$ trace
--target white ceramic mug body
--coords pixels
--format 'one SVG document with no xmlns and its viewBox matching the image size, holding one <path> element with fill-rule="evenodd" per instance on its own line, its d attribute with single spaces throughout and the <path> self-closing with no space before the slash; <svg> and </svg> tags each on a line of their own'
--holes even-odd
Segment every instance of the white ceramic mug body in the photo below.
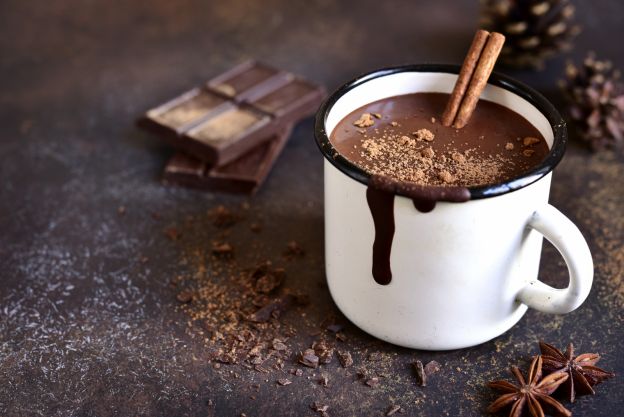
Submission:
<svg viewBox="0 0 624 417">
<path fill-rule="evenodd" d="M 579 306 L 588 294 L 593 274 L 593 267 L 587 246 L 577 229 L 548 203 L 552 167 L 542 167 L 532 174 L 498 187 L 482 188 L 474 192 L 473 199 L 463 203 L 439 202 L 430 213 L 418 212 L 409 198 L 396 195 L 394 205 L 395 230 L 390 259 L 392 279 L 389 285 L 379 285 L 372 277 L 372 252 L 375 228 L 366 197 L 367 185 L 340 162 L 325 154 L 325 200 L 326 274 L 331 296 L 344 315 L 366 332 L 388 342 L 407 347 L 431 350 L 443 350 L 467 347 L 487 341 L 503 333 L 519 321 L 529 306 L 546 311 L 563 314 Z M 317 131 L 321 122 L 325 139 L 341 119 L 363 105 L 386 97 L 417 92 L 451 92 L 457 75 L 446 72 L 421 70 L 404 70 L 374 77 L 335 94 L 330 104 L 326 103 L 317 116 Z M 556 126 L 530 101 L 501 86 L 488 85 L 482 97 L 510 108 L 530 121 L 543 135 L 551 148 L 556 140 L 565 140 L 565 126 Z M 564 290 L 555 290 L 537 281 L 543 233 L 561 250 L 571 273 L 570 286 Z"/>
</svg>

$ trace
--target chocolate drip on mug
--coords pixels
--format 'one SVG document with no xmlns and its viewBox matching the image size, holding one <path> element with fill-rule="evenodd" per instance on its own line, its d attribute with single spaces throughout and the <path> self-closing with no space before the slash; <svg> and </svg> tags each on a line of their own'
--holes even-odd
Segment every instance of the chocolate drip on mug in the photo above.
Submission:
<svg viewBox="0 0 624 417">
<path fill-rule="evenodd" d="M 375 237 L 373 245 L 373 264 L 372 271 L 375 281 L 381 285 L 388 285 L 392 279 L 392 274 L 390 262 L 391 249 L 395 230 L 394 213 L 394 198 L 396 194 L 411 198 L 416 209 L 421 212 L 426 213 L 432 211 L 438 201 L 457 202 L 464 202 L 470 200 L 470 191 L 464 187 L 454 187 L 424 186 L 412 183 L 401 182 L 385 176 L 373 175 L 369 179 L 366 196 L 375 227 Z"/>
<path fill-rule="evenodd" d="M 375 230 L 375 237 L 373 245 L 373 263 L 372 270 L 373 276 L 376 282 L 381 285 L 386 285 L 390 283 L 392 278 L 392 274 L 390 266 L 390 256 L 392 243 L 395 230 L 394 213 L 394 194 L 374 188 L 369 186 L 366 194 L 367 200 L 373 219 Z"/>
</svg>

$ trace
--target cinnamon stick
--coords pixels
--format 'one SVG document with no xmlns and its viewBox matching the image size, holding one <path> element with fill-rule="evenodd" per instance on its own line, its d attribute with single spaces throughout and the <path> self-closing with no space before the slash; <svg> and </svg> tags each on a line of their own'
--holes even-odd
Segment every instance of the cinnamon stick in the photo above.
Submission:
<svg viewBox="0 0 624 417">
<path fill-rule="evenodd" d="M 480 96 L 487 83 L 489 77 L 504 43 L 505 37 L 499 33 L 491 33 L 484 47 L 467 89 L 456 116 L 454 123 L 454 127 L 459 129 L 465 126 L 468 122 L 476 106 Z"/>
<path fill-rule="evenodd" d="M 487 30 L 478 30 L 475 35 L 471 45 L 462 65 L 459 75 L 448 103 L 442 117 L 442 124 L 447 127 L 452 125 L 455 119 L 462 100 L 467 89 L 476 67 L 480 56 L 490 34 Z"/>
</svg>

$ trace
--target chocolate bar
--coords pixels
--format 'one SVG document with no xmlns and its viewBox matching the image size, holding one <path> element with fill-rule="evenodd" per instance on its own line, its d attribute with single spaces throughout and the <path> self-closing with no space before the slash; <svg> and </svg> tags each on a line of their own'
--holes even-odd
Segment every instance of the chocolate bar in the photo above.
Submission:
<svg viewBox="0 0 624 417">
<path fill-rule="evenodd" d="M 193 89 L 170 101 L 147 112 L 145 116 L 139 121 L 140 125 L 158 133 L 175 148 L 183 151 L 213 166 L 220 166 L 233 161 L 283 129 L 315 111 L 324 96 L 323 88 L 303 80 L 290 73 L 256 62 L 246 62 L 207 82 L 204 86 Z"/>
<path fill-rule="evenodd" d="M 168 185 L 180 185 L 199 189 L 215 191 L 223 191 L 235 193 L 254 193 L 264 181 L 289 138 L 292 128 L 291 126 L 279 132 L 239 158 L 225 165 L 218 167 L 211 167 L 204 162 L 179 151 L 174 154 L 167 163 L 163 175 L 163 182 Z"/>
</svg>

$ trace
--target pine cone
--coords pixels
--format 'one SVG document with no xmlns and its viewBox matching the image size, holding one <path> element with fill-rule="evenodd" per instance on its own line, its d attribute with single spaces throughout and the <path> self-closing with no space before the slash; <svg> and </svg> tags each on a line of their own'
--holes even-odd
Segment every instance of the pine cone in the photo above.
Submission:
<svg viewBox="0 0 624 417">
<path fill-rule="evenodd" d="M 573 22 L 575 7 L 567 0 L 481 0 L 481 26 L 487 30 L 499 32 L 506 36 L 506 42 L 499 59 L 502 64 L 512 67 L 521 68 L 543 68 L 543 61 L 558 52 L 571 49 L 571 41 L 580 31 L 580 27 Z"/>
<path fill-rule="evenodd" d="M 622 149 L 624 144 L 624 84 L 620 79 L 620 71 L 614 69 L 610 61 L 602 61 L 596 60 L 594 54 L 590 52 L 580 68 L 569 62 L 566 67 L 566 80 L 561 81 L 561 86 L 569 103 L 569 114 L 572 120 L 578 126 L 581 139 L 589 145 L 593 150 L 597 150 L 610 147 Z"/>
</svg>

